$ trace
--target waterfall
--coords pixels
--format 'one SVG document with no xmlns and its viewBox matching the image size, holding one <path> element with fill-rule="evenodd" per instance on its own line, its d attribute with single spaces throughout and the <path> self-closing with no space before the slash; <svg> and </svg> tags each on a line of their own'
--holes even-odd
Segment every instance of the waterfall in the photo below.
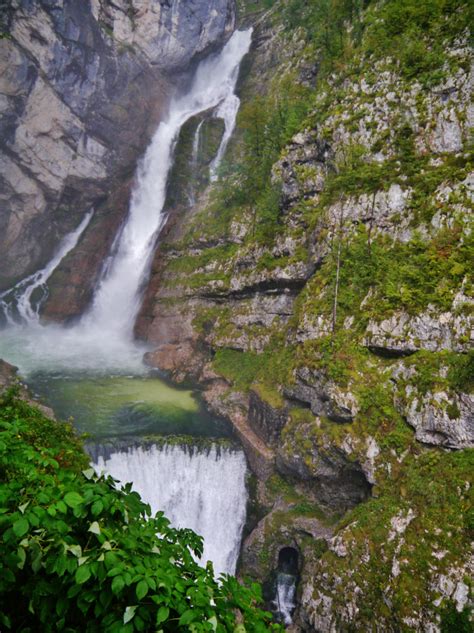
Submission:
<svg viewBox="0 0 474 633">
<path fill-rule="evenodd" d="M 20 318 L 25 322 L 39 322 L 39 309 L 46 295 L 46 283 L 63 258 L 76 246 L 80 238 L 90 221 L 93 214 L 91 210 L 83 219 L 75 230 L 69 233 L 61 242 L 57 251 L 47 265 L 42 269 L 27 277 L 21 281 L 12 288 L 0 294 L 0 310 L 2 310 L 8 323 L 14 324 L 13 310 L 16 310 Z M 34 302 L 33 300 L 33 293 L 39 289 L 42 291 L 41 297 Z"/>
<path fill-rule="evenodd" d="M 216 118 L 222 118 L 224 121 L 225 127 L 223 136 L 215 158 L 212 161 L 210 165 L 210 176 L 211 182 L 217 181 L 218 175 L 218 170 L 223 158 L 229 141 L 235 128 L 236 119 L 240 104 L 239 98 L 234 94 L 229 94 L 221 103 L 215 113 Z M 237 72 L 236 74 L 235 81 L 237 78 Z"/>
<path fill-rule="evenodd" d="M 142 361 L 144 349 L 133 340 L 133 326 L 147 279 L 157 239 L 165 220 L 164 207 L 168 178 L 173 162 L 173 154 L 181 127 L 191 117 L 213 108 L 225 121 L 225 132 L 216 157 L 217 165 L 221 159 L 235 122 L 238 103 L 234 94 L 240 62 L 250 48 L 251 30 L 235 32 L 221 51 L 200 62 L 188 91 L 171 101 L 167 119 L 161 122 L 138 168 L 128 216 L 115 240 L 95 291 L 91 308 L 72 328 L 39 323 L 36 295 L 69 250 L 74 247 L 90 219 L 90 213 L 75 231 L 65 239 L 58 252 L 45 268 L 0 296 L 5 305 L 10 298 L 15 297 L 16 314 L 8 313 L 10 320 L 0 339 L 0 356 L 19 366 L 23 375 L 40 371 L 60 376 L 79 371 L 95 378 L 101 374 L 137 375 L 146 371 Z M 246 466 L 243 453 L 213 446 L 208 451 L 172 446 L 143 445 L 102 455 L 96 459 L 97 468 L 104 468 L 123 482 L 131 481 L 154 510 L 164 510 L 176 526 L 194 529 L 205 541 L 204 561 L 212 560 L 217 573 L 235 571 L 246 508 L 245 474 Z M 233 106 L 235 111 L 233 121 L 230 115 Z M 20 323 L 15 322 L 14 316 L 20 316 Z M 196 135 L 196 152 L 200 142 Z"/>
<path fill-rule="evenodd" d="M 296 606 L 295 596 L 296 598 L 296 577 L 291 574 L 280 572 L 277 574 L 276 585 L 276 596 L 274 603 L 277 613 L 280 617 L 282 622 L 287 625 L 292 623 L 292 615 Z"/>
<path fill-rule="evenodd" d="M 118 449 L 116 453 L 98 446 L 91 450 L 97 471 L 105 470 L 122 483 L 133 482 L 134 488 L 151 507 L 154 512 L 162 509 L 175 527 L 187 527 L 204 537 L 204 551 L 201 564 L 212 559 L 216 574 L 235 572 L 240 546 L 241 535 L 246 515 L 246 498 L 245 482 L 246 464 L 243 452 L 215 446 L 205 449 L 174 445 L 157 446 L 152 444 Z"/>
<path fill-rule="evenodd" d="M 200 135 L 202 126 L 206 119 L 202 119 L 199 123 L 196 129 L 193 141 L 192 156 L 192 165 L 195 167 L 197 163 L 199 151 L 200 141 Z"/>
<path fill-rule="evenodd" d="M 296 607 L 296 589 L 299 573 L 299 555 L 297 550 L 293 547 L 283 547 L 280 551 L 278 557 L 278 566 L 276 571 L 275 586 L 275 597 L 272 601 L 272 608 L 278 620 L 286 625 L 292 623 L 292 616 Z"/>
<path fill-rule="evenodd" d="M 142 291 L 147 281 L 157 238 L 165 220 L 164 207 L 167 182 L 173 159 L 173 153 L 181 127 L 192 116 L 213 108 L 222 113 L 226 122 L 226 130 L 217 154 L 222 156 L 234 124 L 226 113 L 230 102 L 236 99 L 234 94 L 240 62 L 250 48 L 251 29 L 235 32 L 221 51 L 210 56 L 200 63 L 188 91 L 171 102 L 167 119 L 161 122 L 138 168 L 128 216 L 114 244 L 95 292 L 91 308 L 74 327 L 68 328 L 52 325 L 40 326 L 37 309 L 32 304 L 36 288 L 42 287 L 64 256 L 75 245 L 71 239 L 68 248 L 62 248 L 45 268 L 0 296 L 5 306 L 12 296 L 16 297 L 21 324 L 13 324 L 15 314 L 8 308 L 10 327 L 3 331 L 0 343 L 0 354 L 27 372 L 35 369 L 70 368 L 136 373 L 144 370 L 141 358 L 145 350 L 136 344 L 133 338 L 133 327 L 142 296 Z M 79 227 L 84 230 L 88 218 Z"/>
<path fill-rule="evenodd" d="M 250 46 L 251 30 L 235 32 L 221 52 L 201 62 L 188 92 L 172 102 L 167 120 L 160 124 L 138 170 L 137 183 L 132 195 L 129 216 L 120 236 L 113 261 L 98 287 L 91 310 L 85 317 L 86 321 L 94 326 L 122 336 L 131 335 L 136 315 L 140 305 L 142 287 L 147 278 L 157 237 L 165 219 L 163 208 L 165 202 L 167 178 L 172 165 L 173 151 L 181 127 L 192 116 L 223 103 L 233 97 L 240 63 Z"/>
<path fill-rule="evenodd" d="M 202 119 L 197 126 L 195 131 L 192 148 L 191 165 L 191 176 L 189 184 L 188 202 L 190 207 L 194 206 L 196 202 L 196 195 L 195 190 L 197 189 L 195 180 L 197 176 L 198 159 L 199 155 L 200 144 L 201 134 L 201 129 L 206 119 Z"/>
</svg>

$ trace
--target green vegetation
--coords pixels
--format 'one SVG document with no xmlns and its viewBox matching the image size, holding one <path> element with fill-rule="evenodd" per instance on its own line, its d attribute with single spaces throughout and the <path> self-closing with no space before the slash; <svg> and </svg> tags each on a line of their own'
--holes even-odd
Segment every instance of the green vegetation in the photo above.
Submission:
<svg viewBox="0 0 474 633">
<path fill-rule="evenodd" d="M 387 0 L 382 3 L 371 0 L 322 0 L 316 3 L 299 0 L 288 0 L 280 10 L 288 31 L 298 28 L 304 32 L 311 51 L 321 58 L 321 74 L 325 75 L 352 62 L 354 58 L 354 50 L 361 45 L 363 54 L 376 57 L 391 56 L 396 60 L 402 74 L 408 79 L 416 78 L 429 84 L 440 79 L 442 66 L 445 60 L 444 47 L 446 38 L 452 39 L 472 25 L 474 17 L 472 3 L 458 0 Z"/>
<path fill-rule="evenodd" d="M 247 391 L 252 387 L 256 390 L 263 399 L 273 406 L 278 407 L 282 405 L 282 399 L 276 386 L 287 384 L 292 380 L 291 371 L 293 356 L 292 348 L 283 345 L 281 340 L 273 340 L 264 353 L 244 352 L 225 348 L 217 350 L 213 363 L 213 368 L 231 382 L 236 389 Z"/>
<path fill-rule="evenodd" d="M 190 202 L 209 182 L 209 166 L 218 149 L 224 129 L 224 123 L 221 119 L 206 117 L 206 115 L 197 115 L 188 120 L 181 128 L 177 142 L 173 164 L 168 181 L 166 207 L 189 206 Z M 197 149 L 197 155 L 193 156 L 193 146 L 198 127 L 199 125 L 199 141 Z"/>
<path fill-rule="evenodd" d="M 209 207 L 195 219 L 190 235 L 206 233 L 213 235 L 226 234 L 231 220 L 236 216 L 241 216 L 243 208 L 248 211 L 250 226 L 249 239 L 250 243 L 272 244 L 281 226 L 280 215 L 280 196 L 278 183 L 271 183 L 271 169 L 286 144 L 299 129 L 309 110 L 309 89 L 299 84 L 292 73 L 286 73 L 283 78 L 278 78 L 268 94 L 258 96 L 244 102 L 238 116 L 238 126 L 241 151 L 233 150 L 231 161 L 225 161 L 221 169 L 220 180 L 215 190 Z"/>
<path fill-rule="evenodd" d="M 435 450 L 418 451 L 407 457 L 398 472 L 378 493 L 377 497 L 358 506 L 345 517 L 341 523 L 348 554 L 343 560 L 330 551 L 322 556 L 320 572 L 325 573 L 331 570 L 344 579 L 348 573 L 357 586 L 365 586 L 364 601 L 365 618 L 395 617 L 400 620 L 417 610 L 423 610 L 427 600 L 426 587 L 464 555 L 472 538 L 472 526 L 469 520 L 473 492 L 474 452 L 443 453 Z M 402 535 L 392 532 L 391 521 L 395 516 L 406 517 L 413 516 Z M 393 605 L 388 613 L 381 597 L 381 588 L 392 588 Z M 452 610 L 445 611 L 447 602 L 443 602 L 441 608 L 446 626 L 452 616 Z M 393 559 L 400 561 L 400 574 L 392 575 Z M 345 597 L 342 592 L 335 592 L 337 605 L 343 606 Z M 432 556 L 433 552 L 446 552 L 438 558 Z M 467 618 L 459 613 L 459 622 L 465 623 Z M 473 579 L 463 578 L 469 587 Z"/>
<path fill-rule="evenodd" d="M 340 327 L 347 316 L 356 316 L 363 331 L 370 317 L 381 321 L 400 309 L 414 315 L 433 305 L 441 310 L 449 310 L 469 268 L 474 250 L 474 243 L 471 236 L 465 234 L 460 225 L 455 224 L 450 228 L 443 229 L 428 241 L 415 234 L 412 240 L 405 242 L 394 242 L 390 236 L 371 237 L 366 228 L 360 227 L 352 237 L 344 237 L 340 254 L 338 299 L 338 323 Z M 301 310 L 310 315 L 313 311 L 331 316 L 333 307 L 335 282 L 337 273 L 336 258 L 337 250 L 333 248 L 332 255 L 328 257 L 321 270 L 311 281 L 304 294 L 309 300 L 301 303 Z"/>
<path fill-rule="evenodd" d="M 243 587 L 232 577 L 223 577 L 219 585 L 214 578 L 212 564 L 203 569 L 194 562 L 193 555 L 202 553 L 202 539 L 190 530 L 174 530 L 161 512 L 151 518 L 149 508 L 131 488 L 130 484 L 117 491 L 113 478 L 98 477 L 88 465 L 88 461 L 70 427 L 48 420 L 36 409 L 21 401 L 11 391 L 2 396 L 0 404 L 0 535 L 0 619 L 2 630 L 23 633 L 38 631 L 84 631 L 89 632 L 178 631 L 209 632 L 240 631 L 257 632 L 270 630 L 269 615 L 257 608 L 261 592 L 258 586 Z M 237 613 L 241 613 L 243 624 L 236 625 Z"/>
</svg>

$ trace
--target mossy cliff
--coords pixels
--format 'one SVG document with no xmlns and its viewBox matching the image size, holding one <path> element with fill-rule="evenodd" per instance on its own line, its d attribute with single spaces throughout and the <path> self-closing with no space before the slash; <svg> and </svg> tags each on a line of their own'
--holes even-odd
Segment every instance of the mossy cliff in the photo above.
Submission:
<svg viewBox="0 0 474 633">
<path fill-rule="evenodd" d="M 242 22 L 255 24 L 253 47 L 240 80 L 241 109 L 236 133 L 217 185 L 206 189 L 169 229 L 158 252 L 136 332 L 156 346 L 148 361 L 168 370 L 178 380 L 191 376 L 203 383 L 209 403 L 233 421 L 257 478 L 254 522 L 243 548 L 242 571 L 267 582 L 284 545 L 299 549 L 301 573 L 294 627 L 306 631 L 467 631 L 471 571 L 473 440 L 472 267 L 472 156 L 468 133 L 472 125 L 472 54 L 469 45 L 470 3 L 459 0 L 403 0 L 306 3 L 290 0 L 283 2 L 241 2 Z"/>
</svg>

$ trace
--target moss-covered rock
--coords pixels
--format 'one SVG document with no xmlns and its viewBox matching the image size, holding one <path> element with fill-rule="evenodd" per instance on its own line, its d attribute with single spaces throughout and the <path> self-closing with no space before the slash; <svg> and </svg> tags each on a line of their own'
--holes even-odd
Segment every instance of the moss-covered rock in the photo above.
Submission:
<svg viewBox="0 0 474 633">
<path fill-rule="evenodd" d="M 169 312 L 183 323 L 183 335 L 173 329 L 173 345 L 185 339 L 190 351 L 174 375 L 182 376 L 194 352 L 203 361 L 192 371 L 212 391 L 247 442 L 249 452 L 269 455 L 258 489 L 259 506 L 267 512 L 244 545 L 243 570 L 267 581 L 275 567 L 280 546 L 296 546 L 303 556 L 296 623 L 306 631 L 452 631 L 467 626 L 469 508 L 472 479 L 472 339 L 472 156 L 469 146 L 472 54 L 467 44 L 468 4 L 460 0 L 419 4 L 413 0 L 333 3 L 311 3 L 275 1 L 256 31 L 253 48 L 239 83 L 243 104 L 221 181 L 203 194 L 177 238 L 170 239 L 157 273 L 161 285 L 153 300 L 152 324 L 160 321 L 165 301 L 173 301 Z M 325 552 L 317 533 L 302 526 L 312 520 L 332 521 L 333 535 Z M 265 2 L 244 3 L 244 16 L 263 15 Z"/>
</svg>

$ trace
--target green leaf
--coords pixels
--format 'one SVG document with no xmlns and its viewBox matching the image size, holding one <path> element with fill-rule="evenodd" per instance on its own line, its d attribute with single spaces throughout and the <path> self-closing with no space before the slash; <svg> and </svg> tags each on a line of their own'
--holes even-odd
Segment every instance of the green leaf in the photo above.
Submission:
<svg viewBox="0 0 474 633">
<path fill-rule="evenodd" d="M 169 613 L 169 608 L 165 606 L 161 606 L 157 612 L 156 623 L 158 625 L 163 622 L 164 622 L 168 619 Z"/>
<path fill-rule="evenodd" d="M 179 624 L 181 625 L 185 625 L 190 623 L 197 617 L 197 613 L 195 609 L 188 609 L 183 613 L 179 619 Z"/>
<path fill-rule="evenodd" d="M 92 504 L 91 509 L 92 515 L 95 516 L 99 515 L 103 510 L 104 506 L 101 500 L 97 500 Z"/>
<path fill-rule="evenodd" d="M 21 547 L 19 547 L 17 551 L 17 554 L 19 558 L 19 561 L 17 565 L 19 569 L 23 569 L 26 559 L 26 554 L 25 550 Z"/>
<path fill-rule="evenodd" d="M 97 521 L 93 521 L 95 522 L 91 523 L 88 529 L 88 531 L 97 535 L 98 535 L 102 532 L 101 531 L 100 527 Z"/>
<path fill-rule="evenodd" d="M 131 621 L 134 617 L 137 606 L 127 606 L 124 613 L 123 618 L 123 623 L 126 624 Z"/>
<path fill-rule="evenodd" d="M 138 583 L 136 587 L 136 591 L 137 599 L 140 601 L 145 597 L 148 592 L 149 586 L 148 588 L 148 583 L 144 580 L 143 580 Z"/>
<path fill-rule="evenodd" d="M 36 573 L 40 570 L 41 566 L 42 558 L 42 553 L 40 549 L 38 549 L 38 550 L 34 555 L 32 560 L 32 564 L 31 566 L 34 573 Z"/>
<path fill-rule="evenodd" d="M 83 502 L 83 498 L 79 493 L 72 491 L 67 493 L 64 497 L 64 501 L 68 506 L 72 508 L 76 508 L 78 506 Z"/>
<path fill-rule="evenodd" d="M 29 523 L 27 519 L 23 517 L 23 518 L 18 519 L 15 523 L 14 522 L 12 528 L 14 533 L 17 537 L 21 537 L 25 535 L 28 531 L 29 527 Z"/>
<path fill-rule="evenodd" d="M 77 584 L 82 584 L 86 582 L 91 576 L 91 573 L 88 565 L 81 565 L 77 570 L 75 576 L 75 580 Z"/>
<path fill-rule="evenodd" d="M 67 511 L 67 507 L 65 503 L 61 500 L 59 500 L 56 505 L 57 510 L 62 513 L 66 513 Z"/>
<path fill-rule="evenodd" d="M 117 594 L 121 592 L 125 585 L 125 582 L 123 577 L 119 575 L 115 576 L 112 582 L 112 593 Z"/>
<path fill-rule="evenodd" d="M 122 572 L 122 567 L 115 567 L 111 569 L 110 569 L 107 575 L 108 577 L 112 577 L 120 575 Z"/>
<path fill-rule="evenodd" d="M 66 546 L 67 551 L 71 552 L 72 554 L 78 558 L 82 556 L 82 549 L 80 545 L 76 544 L 74 545 L 70 545 Z"/>
</svg>

